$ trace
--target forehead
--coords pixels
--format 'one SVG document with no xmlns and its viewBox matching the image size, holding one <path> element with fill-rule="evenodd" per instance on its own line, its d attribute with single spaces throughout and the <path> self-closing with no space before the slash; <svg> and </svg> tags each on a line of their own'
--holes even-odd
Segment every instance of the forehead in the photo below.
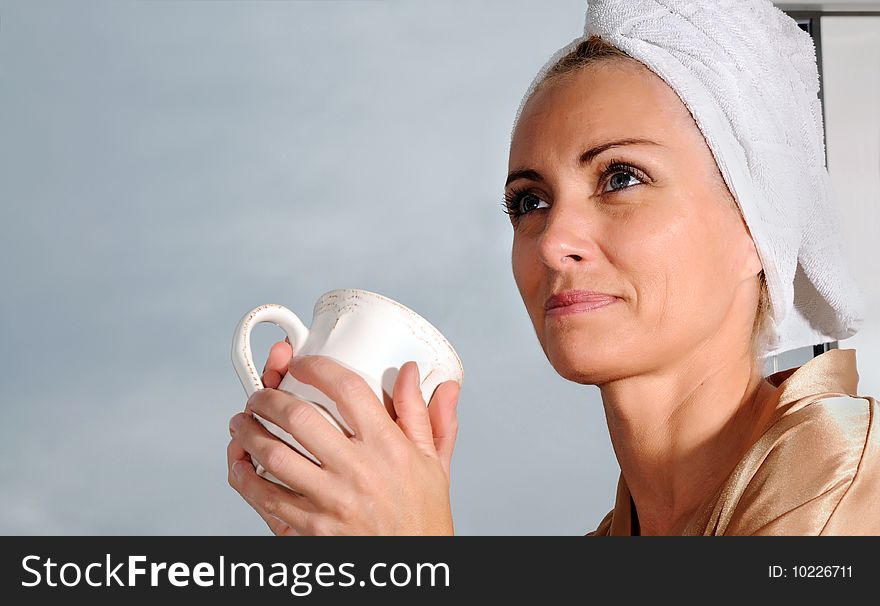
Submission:
<svg viewBox="0 0 880 606">
<path fill-rule="evenodd" d="M 522 163 L 528 158 L 549 153 L 572 154 L 589 142 L 628 137 L 649 138 L 673 147 L 690 143 L 699 144 L 702 137 L 688 110 L 675 92 L 658 76 L 640 64 L 629 61 L 605 61 L 573 72 L 544 83 L 532 96 L 524 107 L 511 142 L 510 157 L 511 165 Z"/>
</svg>

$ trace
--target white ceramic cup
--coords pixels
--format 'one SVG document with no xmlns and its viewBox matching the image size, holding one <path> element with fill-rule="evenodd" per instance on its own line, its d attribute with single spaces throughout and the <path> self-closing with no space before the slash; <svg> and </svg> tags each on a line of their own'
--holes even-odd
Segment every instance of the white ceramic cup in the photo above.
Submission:
<svg viewBox="0 0 880 606">
<path fill-rule="evenodd" d="M 307 327 L 298 316 L 284 306 L 273 304 L 262 305 L 246 313 L 235 329 L 232 350 L 232 362 L 248 397 L 264 387 L 260 373 L 254 365 L 250 344 L 250 335 L 254 324 L 268 321 L 279 326 L 288 336 L 294 355 L 327 355 L 363 377 L 381 402 L 390 401 L 399 368 L 407 361 L 414 361 L 418 364 L 421 393 L 427 405 L 437 385 L 449 380 L 455 380 L 461 385 L 464 376 L 461 361 L 451 345 L 433 325 L 412 310 L 393 300 L 373 292 L 356 289 L 337 289 L 323 294 L 314 305 L 311 327 Z M 334 402 L 315 387 L 299 382 L 287 372 L 277 388 L 311 403 L 334 427 L 350 438 L 354 433 L 339 413 Z M 271 433 L 317 464 L 319 460 L 286 431 L 266 419 L 254 414 L 255 418 Z M 258 461 L 254 460 L 257 474 L 280 485 L 288 486 L 267 471 Z"/>
</svg>

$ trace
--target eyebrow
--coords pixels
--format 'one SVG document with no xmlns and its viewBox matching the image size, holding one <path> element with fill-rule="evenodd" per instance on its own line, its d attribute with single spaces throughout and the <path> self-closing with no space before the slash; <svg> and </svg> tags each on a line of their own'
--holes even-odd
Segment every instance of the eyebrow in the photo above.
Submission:
<svg viewBox="0 0 880 606">
<path fill-rule="evenodd" d="M 590 164 L 597 156 L 610 148 L 633 145 L 653 145 L 663 147 L 662 143 L 642 138 L 628 138 L 605 142 L 592 147 L 583 152 L 578 159 L 580 165 L 585 165 Z M 509 174 L 505 183 L 506 188 L 511 182 L 521 178 L 539 181 L 544 180 L 540 173 L 532 169 L 521 169 L 513 171 Z"/>
</svg>

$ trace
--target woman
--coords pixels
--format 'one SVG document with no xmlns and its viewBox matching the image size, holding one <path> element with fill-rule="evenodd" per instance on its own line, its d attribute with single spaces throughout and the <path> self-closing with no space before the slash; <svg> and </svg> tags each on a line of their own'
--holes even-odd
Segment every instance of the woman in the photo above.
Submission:
<svg viewBox="0 0 880 606">
<path fill-rule="evenodd" d="M 523 98 L 512 135 L 504 205 L 514 230 L 512 272 L 545 354 L 561 377 L 600 389 L 612 444 L 621 469 L 615 505 L 590 535 L 771 534 L 880 534 L 880 513 L 872 505 L 880 496 L 880 432 L 876 399 L 858 395 L 855 350 L 830 350 L 800 367 L 763 378 L 761 361 L 770 354 L 851 336 L 860 324 L 858 292 L 847 279 L 840 251 L 827 245 L 835 236 L 821 137 L 821 114 L 814 111 L 815 54 L 809 66 L 797 57 L 810 42 L 793 21 L 764 0 L 724 1 L 591 1 L 584 33 L 551 57 Z M 230 482 L 278 534 L 445 534 L 453 531 L 448 498 L 449 463 L 455 438 L 457 386 L 450 382 L 439 387 L 426 411 L 419 396 L 412 362 L 400 374 L 390 416 L 359 378 L 324 357 L 292 359 L 288 344 L 275 344 L 263 380 L 274 388 L 284 371 L 337 396 L 341 414 L 359 415 L 363 439 L 346 439 L 294 397 L 270 388 L 257 393 L 246 407 L 286 428 L 325 464 L 317 467 L 270 436 L 247 414 L 237 414 L 229 450 Z M 254 454 L 272 473 L 303 491 L 299 495 L 255 476 L 248 454 Z"/>
</svg>

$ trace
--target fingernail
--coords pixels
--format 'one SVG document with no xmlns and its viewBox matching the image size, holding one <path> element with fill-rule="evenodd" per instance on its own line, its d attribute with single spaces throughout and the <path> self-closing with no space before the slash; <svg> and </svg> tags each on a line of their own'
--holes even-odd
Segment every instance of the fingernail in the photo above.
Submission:
<svg viewBox="0 0 880 606">
<path fill-rule="evenodd" d="M 233 434 L 239 429 L 242 423 L 242 419 L 240 415 L 237 414 L 231 418 L 229 425 L 230 433 Z"/>
<path fill-rule="evenodd" d="M 233 463 L 232 470 L 233 475 L 236 479 L 236 480 L 240 479 L 240 476 L 241 470 L 239 466 L 242 462 L 241 460 L 238 460 Z"/>
</svg>

